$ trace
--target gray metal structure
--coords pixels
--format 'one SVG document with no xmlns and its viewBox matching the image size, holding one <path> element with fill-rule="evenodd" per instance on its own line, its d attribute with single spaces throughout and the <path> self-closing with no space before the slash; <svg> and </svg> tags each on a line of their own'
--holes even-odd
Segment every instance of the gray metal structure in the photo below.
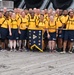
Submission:
<svg viewBox="0 0 74 75">
<path fill-rule="evenodd" d="M 13 9 L 14 7 L 14 2 L 12 1 L 6 0 L 2 0 L 4 1 L 0 1 L 0 9 L 3 9 L 3 7 L 7 7 L 9 9 Z M 54 10 L 52 2 L 49 1 L 51 0 L 44 0 L 43 3 L 40 8 L 41 10 L 47 8 L 48 9 L 53 8 Z M 20 4 L 19 4 L 18 8 L 22 8 L 25 9 L 26 7 L 25 0 L 21 0 Z M 73 2 L 69 8 L 68 9 L 70 8 L 74 8 L 74 0 L 73 1 Z"/>
</svg>

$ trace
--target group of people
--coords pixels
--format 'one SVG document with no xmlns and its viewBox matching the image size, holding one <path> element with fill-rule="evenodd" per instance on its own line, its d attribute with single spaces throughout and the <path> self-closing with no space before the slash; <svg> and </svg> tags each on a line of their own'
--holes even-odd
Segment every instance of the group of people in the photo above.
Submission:
<svg viewBox="0 0 74 75">
<path fill-rule="evenodd" d="M 47 44 L 48 45 L 44 46 L 50 50 L 50 52 L 54 52 L 55 50 L 60 52 L 61 53 L 66 53 L 68 51 L 70 53 L 72 53 L 72 49 L 74 40 L 74 11 L 73 9 L 65 10 L 58 9 L 54 10 L 51 7 L 48 11 L 47 9 L 42 10 L 35 8 L 33 9 L 29 8 L 31 9 L 26 9 L 14 8 L 14 10 L 12 11 L 8 11 L 8 10 L 5 6 L 4 8 L 1 12 L 0 10 L 0 33 L 1 39 L 0 37 L 1 43 L 0 41 L 1 49 L 2 50 L 6 50 L 6 47 L 7 49 L 9 44 L 10 50 L 11 51 L 17 51 L 16 48 L 18 44 L 18 50 L 21 51 L 25 48 L 26 48 L 26 47 L 28 40 L 29 36 L 28 35 L 28 30 L 31 29 L 33 30 L 37 29 L 42 30 L 43 34 L 43 40 L 47 40 Z"/>
</svg>

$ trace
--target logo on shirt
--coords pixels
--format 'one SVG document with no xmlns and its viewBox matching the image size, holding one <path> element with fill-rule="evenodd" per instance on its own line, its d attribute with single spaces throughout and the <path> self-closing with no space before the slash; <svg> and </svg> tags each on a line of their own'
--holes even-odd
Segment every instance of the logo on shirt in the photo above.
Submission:
<svg viewBox="0 0 74 75">
<path fill-rule="evenodd" d="M 38 37 L 35 35 L 33 35 L 33 39 L 36 39 Z"/>
</svg>

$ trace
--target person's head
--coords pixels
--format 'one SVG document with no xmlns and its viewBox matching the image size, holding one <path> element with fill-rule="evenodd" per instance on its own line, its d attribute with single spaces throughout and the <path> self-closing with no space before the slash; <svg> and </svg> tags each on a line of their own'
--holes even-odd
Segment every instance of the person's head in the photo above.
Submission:
<svg viewBox="0 0 74 75">
<path fill-rule="evenodd" d="M 3 13 L 7 12 L 7 8 L 5 6 L 3 9 Z"/>
<path fill-rule="evenodd" d="M 33 11 L 30 7 L 29 12 L 30 15 Z"/>
<path fill-rule="evenodd" d="M 17 8 L 14 8 L 13 12 L 16 14 L 17 12 Z"/>
<path fill-rule="evenodd" d="M 21 15 L 24 19 L 25 15 L 25 12 L 23 11 L 22 10 Z"/>
<path fill-rule="evenodd" d="M 42 9 L 40 14 L 43 14 L 44 16 L 45 12 L 44 9 L 43 11 Z"/>
<path fill-rule="evenodd" d="M 63 13 L 63 15 L 66 15 L 64 16 L 68 15 L 68 10 L 64 10 Z"/>
<path fill-rule="evenodd" d="M 16 19 L 16 14 L 14 13 L 13 12 L 11 18 L 14 19 Z"/>
<path fill-rule="evenodd" d="M 45 14 L 48 14 L 48 10 L 46 9 L 44 10 Z"/>
<path fill-rule="evenodd" d="M 37 13 L 39 16 L 40 12 L 40 9 L 37 9 Z"/>
<path fill-rule="evenodd" d="M 54 16 L 52 14 L 50 17 L 50 21 L 53 21 L 54 20 Z"/>
<path fill-rule="evenodd" d="M 24 9 L 17 8 L 17 13 L 20 14 L 21 14 L 21 13 L 23 10 Z"/>
<path fill-rule="evenodd" d="M 64 11 L 60 9 L 58 13 L 56 14 L 59 16 L 61 16 L 63 12 Z"/>
<path fill-rule="evenodd" d="M 8 11 L 4 13 L 4 16 L 7 18 L 9 18 L 9 12 Z"/>
<path fill-rule="evenodd" d="M 33 11 L 31 7 L 29 10 L 29 12 L 32 12 Z"/>
<path fill-rule="evenodd" d="M 70 12 L 74 10 L 71 8 L 68 10 Z"/>
<path fill-rule="evenodd" d="M 24 11 L 26 15 L 29 13 L 28 9 L 25 9 Z"/>
<path fill-rule="evenodd" d="M 49 12 L 52 13 L 53 9 L 51 8 L 47 11 L 51 11 Z"/>
<path fill-rule="evenodd" d="M 9 11 L 9 14 L 10 18 L 13 12 L 11 11 Z"/>
<path fill-rule="evenodd" d="M 37 9 L 35 8 L 33 9 L 34 13 L 37 13 Z"/>
<path fill-rule="evenodd" d="M 53 10 L 51 7 L 48 11 L 48 16 L 50 16 L 52 14 Z"/>
<path fill-rule="evenodd" d="M 33 11 L 30 13 L 32 20 L 34 17 L 35 13 Z"/>
<path fill-rule="evenodd" d="M 55 16 L 56 14 L 56 12 L 54 11 L 52 11 L 52 15 Z"/>
<path fill-rule="evenodd" d="M 51 8 L 49 10 L 52 14 L 53 9 Z"/>
<path fill-rule="evenodd" d="M 40 21 L 43 21 L 44 19 L 44 15 L 42 14 L 40 14 Z"/>
<path fill-rule="evenodd" d="M 74 12 L 72 10 L 70 13 L 69 11 L 69 15 L 72 19 L 74 16 Z"/>
<path fill-rule="evenodd" d="M 60 9 L 56 9 L 56 14 L 59 15 L 59 13 Z"/>
<path fill-rule="evenodd" d="M 48 10 L 48 17 L 50 17 L 50 16 L 52 13 L 51 14 L 50 10 Z"/>
</svg>

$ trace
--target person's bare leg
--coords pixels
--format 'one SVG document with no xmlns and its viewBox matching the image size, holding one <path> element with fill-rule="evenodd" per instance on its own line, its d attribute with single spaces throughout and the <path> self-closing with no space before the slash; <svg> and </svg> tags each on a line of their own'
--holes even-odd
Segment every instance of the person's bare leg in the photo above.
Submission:
<svg viewBox="0 0 74 75">
<path fill-rule="evenodd" d="M 58 43 L 58 47 L 61 48 L 63 47 L 63 42 L 62 38 L 59 38 Z"/>
<path fill-rule="evenodd" d="M 66 53 L 66 51 L 67 41 L 65 40 L 63 44 L 63 52 L 60 53 Z"/>
<path fill-rule="evenodd" d="M 69 54 L 70 53 L 72 53 L 73 42 L 70 42 Z"/>
<path fill-rule="evenodd" d="M 72 41 L 68 41 L 67 43 L 67 47 L 68 51 L 67 49 L 68 52 L 70 48 L 70 42 Z"/>
<path fill-rule="evenodd" d="M 11 40 L 9 40 L 10 47 L 10 51 L 12 51 L 13 43 L 13 41 Z"/>
<path fill-rule="evenodd" d="M 52 46 L 51 44 L 52 47 L 53 52 L 55 48 L 55 41 L 52 41 Z"/>
<path fill-rule="evenodd" d="M 8 44 L 9 42 L 7 38 L 5 41 L 5 47 L 8 51 Z"/>
<path fill-rule="evenodd" d="M 51 45 L 52 47 L 51 41 L 48 41 L 48 47 L 51 51 L 52 50 Z"/>
<path fill-rule="evenodd" d="M 2 42 L 2 47 L 3 51 L 5 48 L 5 44 L 6 43 Z"/>
<path fill-rule="evenodd" d="M 13 43 L 14 51 L 16 51 L 16 40 L 14 40 Z"/>
<path fill-rule="evenodd" d="M 26 48 L 26 45 L 27 41 L 25 39 L 24 43 L 25 41 L 24 45 Z"/>
<path fill-rule="evenodd" d="M 62 51 L 63 46 L 63 42 L 62 38 L 58 38 L 58 42 L 57 45 L 59 53 L 61 51 Z"/>
<path fill-rule="evenodd" d="M 21 45 L 22 41 L 20 39 L 19 41 L 19 51 L 21 49 Z"/>
</svg>

